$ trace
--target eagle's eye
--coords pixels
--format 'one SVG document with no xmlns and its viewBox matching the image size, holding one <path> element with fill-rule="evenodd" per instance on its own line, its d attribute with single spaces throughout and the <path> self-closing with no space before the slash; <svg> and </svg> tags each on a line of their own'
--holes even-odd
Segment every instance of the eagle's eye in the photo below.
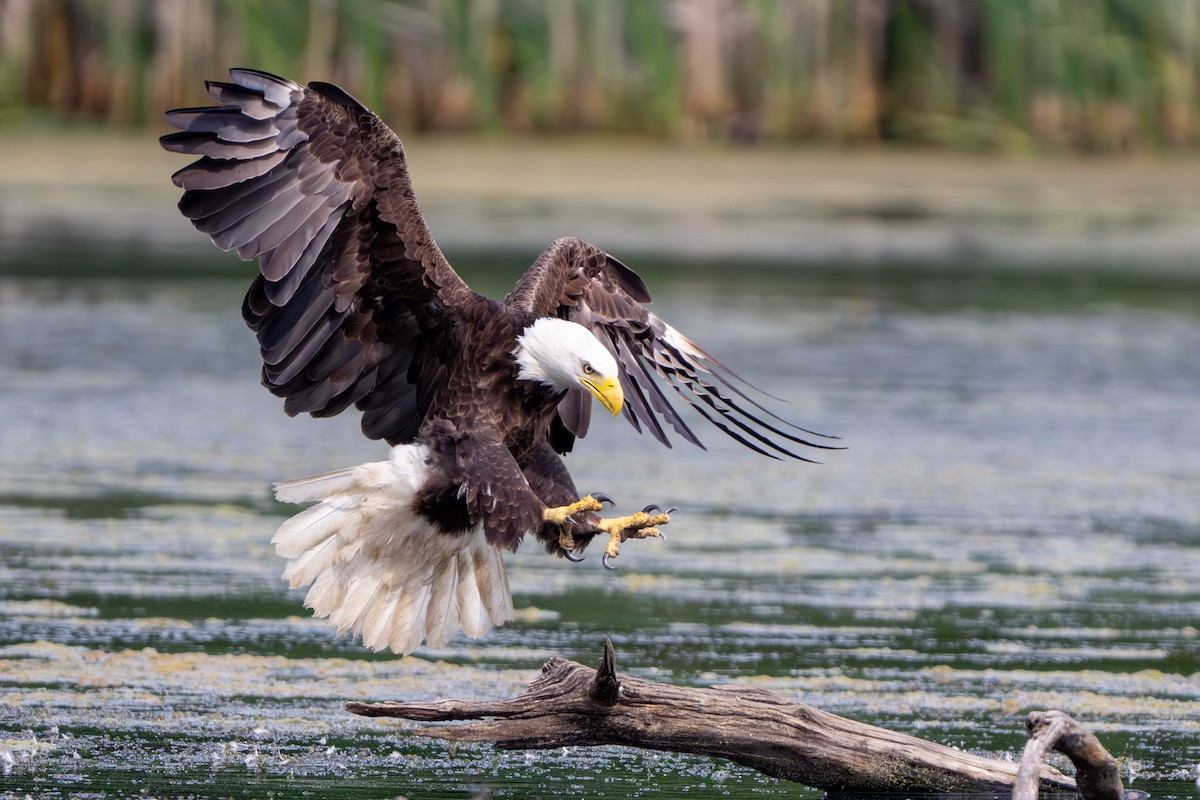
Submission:
<svg viewBox="0 0 1200 800">
<path fill-rule="evenodd" d="M 595 371 L 591 364 L 585 361 L 582 366 L 583 372 L 587 375 L 591 375 L 595 373 Z"/>
</svg>

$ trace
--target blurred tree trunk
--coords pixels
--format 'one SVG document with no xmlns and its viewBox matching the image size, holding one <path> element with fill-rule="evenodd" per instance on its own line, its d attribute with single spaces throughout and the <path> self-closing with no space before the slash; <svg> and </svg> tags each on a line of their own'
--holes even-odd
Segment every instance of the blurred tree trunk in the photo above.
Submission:
<svg viewBox="0 0 1200 800">
<path fill-rule="evenodd" d="M 208 71 L 208 59 L 215 49 L 217 11 L 214 0 L 157 0 L 152 4 L 153 26 L 156 45 L 153 64 L 149 78 L 150 109 L 153 113 L 197 99 L 202 89 L 194 77 Z M 236 63 L 222 65 L 221 72 L 230 67 L 244 66 Z M 218 73 L 212 72 L 213 77 L 221 77 Z"/>
<path fill-rule="evenodd" d="M 337 6 L 337 0 L 310 0 L 309 10 L 308 39 L 305 51 L 305 69 L 310 79 L 317 79 L 326 76 L 333 76 L 335 72 L 335 49 L 339 30 Z"/>
<path fill-rule="evenodd" d="M 733 111 L 733 101 L 726 83 L 726 59 L 723 41 L 724 24 L 732 10 L 732 3 L 727 0 L 675 0 L 671 9 L 672 20 L 680 35 L 679 57 L 684 118 L 683 132 L 686 138 L 695 139 L 702 138 L 715 121 L 722 119 Z"/>
<path fill-rule="evenodd" d="M 855 0 L 854 13 L 854 41 L 850 83 L 849 101 L 846 118 L 847 132 L 852 140 L 871 141 L 879 139 L 882 108 L 882 69 L 886 43 L 885 39 L 889 0 Z"/>
<path fill-rule="evenodd" d="M 229 66 L 255 67 L 307 80 L 335 80 L 399 126 L 421 129 L 612 130 L 662 138 L 866 142 L 884 139 L 961 147 L 1017 145 L 1122 152 L 1155 144 L 1195 147 L 1198 97 L 1196 36 L 1200 4 L 1181 0 L 488 0 L 0 0 L 0 104 L 11 114 L 28 109 L 119 122 L 156 119 L 165 107 L 199 102 L 204 78 L 219 78 Z"/>
<path fill-rule="evenodd" d="M 18 99 L 27 97 L 27 76 L 31 65 L 35 39 L 31 34 L 34 29 L 35 0 L 0 0 L 0 56 L 0 105 L 17 104 Z"/>
</svg>

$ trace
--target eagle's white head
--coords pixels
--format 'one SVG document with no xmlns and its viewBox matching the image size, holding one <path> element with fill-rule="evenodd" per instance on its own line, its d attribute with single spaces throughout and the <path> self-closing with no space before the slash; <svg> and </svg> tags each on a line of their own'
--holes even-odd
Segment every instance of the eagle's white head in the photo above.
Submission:
<svg viewBox="0 0 1200 800">
<path fill-rule="evenodd" d="M 588 329 L 576 323 L 555 318 L 541 318 L 536 321 L 518 337 L 514 355 L 519 368 L 518 377 L 525 380 L 533 380 L 557 390 L 585 389 L 615 416 L 623 406 L 623 391 L 619 381 L 618 365 L 612 355 Z"/>
</svg>

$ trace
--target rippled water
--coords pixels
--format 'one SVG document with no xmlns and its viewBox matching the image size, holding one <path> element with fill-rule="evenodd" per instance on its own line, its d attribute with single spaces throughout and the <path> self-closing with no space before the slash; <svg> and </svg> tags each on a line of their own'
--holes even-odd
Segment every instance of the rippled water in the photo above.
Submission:
<svg viewBox="0 0 1200 800">
<path fill-rule="evenodd" d="M 508 559 L 519 620 L 477 642 L 463 640 L 404 659 L 369 653 L 306 617 L 298 594 L 285 591 L 268 539 L 290 509 L 269 499 L 270 481 L 380 458 L 382 449 L 357 435 L 357 419 L 289 419 L 257 382 L 257 348 L 238 316 L 246 275 L 215 265 L 209 278 L 184 270 L 166 279 L 136 265 L 12 264 L 0 292 L 0 788 L 21 796 L 468 797 L 485 790 L 498 797 L 754 796 L 818 794 L 719 761 L 613 748 L 515 754 L 415 739 L 401 722 L 356 718 L 342 711 L 345 700 L 498 697 L 517 693 L 553 653 L 594 663 L 606 634 L 616 643 L 619 668 L 642 677 L 695 685 L 745 680 L 846 716 L 977 751 L 1018 755 L 1028 711 L 1059 708 L 1089 725 L 1122 761 L 1127 784 L 1164 797 L 1197 797 L 1200 739 L 1200 299 L 1195 282 L 1081 274 L 753 269 L 693 271 L 626 258 L 650 280 L 658 311 L 783 402 L 771 406 L 813 429 L 841 435 L 849 448 L 813 465 L 765 461 L 711 432 L 707 454 L 685 445 L 667 451 L 618 422 L 601 422 L 568 462 L 582 489 L 607 491 L 627 510 L 652 502 L 680 506 L 667 542 L 631 542 L 610 574 L 593 558 L 574 566 L 529 548 Z M 495 276 L 474 265 L 471 281 L 499 295 L 521 268 L 505 260 Z"/>
</svg>

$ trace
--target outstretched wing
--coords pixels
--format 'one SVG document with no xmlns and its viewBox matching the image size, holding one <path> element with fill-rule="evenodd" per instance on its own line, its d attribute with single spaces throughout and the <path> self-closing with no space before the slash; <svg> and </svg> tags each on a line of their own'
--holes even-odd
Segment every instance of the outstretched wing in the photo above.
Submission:
<svg viewBox="0 0 1200 800">
<path fill-rule="evenodd" d="M 555 315 L 585 325 L 611 350 L 618 363 L 625 395 L 624 415 L 639 432 L 644 428 L 664 445 L 671 446 L 664 423 L 687 441 L 705 447 L 671 403 L 656 377 L 660 378 L 705 419 L 743 445 L 772 458 L 788 457 L 806 461 L 812 460 L 793 452 L 796 444 L 825 450 L 838 447 L 810 440 L 835 438 L 797 427 L 767 410 L 746 392 L 753 387 L 709 353 L 645 308 L 651 299 L 644 281 L 632 270 L 597 247 L 572 237 L 553 242 L 541 255 L 506 300 L 510 305 L 542 315 Z M 590 397 L 571 391 L 559 406 L 560 426 L 552 433 L 554 446 L 561 452 L 569 449 L 574 437 L 586 434 Z"/>
<path fill-rule="evenodd" d="M 168 111 L 168 121 L 183 132 L 161 137 L 165 150 L 202 156 L 172 177 L 184 193 L 178 207 L 222 250 L 235 250 L 244 259 L 259 258 L 259 273 L 245 299 L 242 314 L 261 344 L 263 384 L 283 398 L 287 414 L 335 415 L 354 403 L 363 413 L 362 427 L 366 436 L 400 443 L 414 436 L 439 380 L 439 370 L 455 354 L 457 310 L 479 299 L 454 272 L 433 239 L 415 201 L 400 140 L 378 117 L 336 86 L 316 82 L 307 87 L 257 70 L 233 69 L 230 82 L 207 82 L 208 92 L 218 106 Z"/>
</svg>

